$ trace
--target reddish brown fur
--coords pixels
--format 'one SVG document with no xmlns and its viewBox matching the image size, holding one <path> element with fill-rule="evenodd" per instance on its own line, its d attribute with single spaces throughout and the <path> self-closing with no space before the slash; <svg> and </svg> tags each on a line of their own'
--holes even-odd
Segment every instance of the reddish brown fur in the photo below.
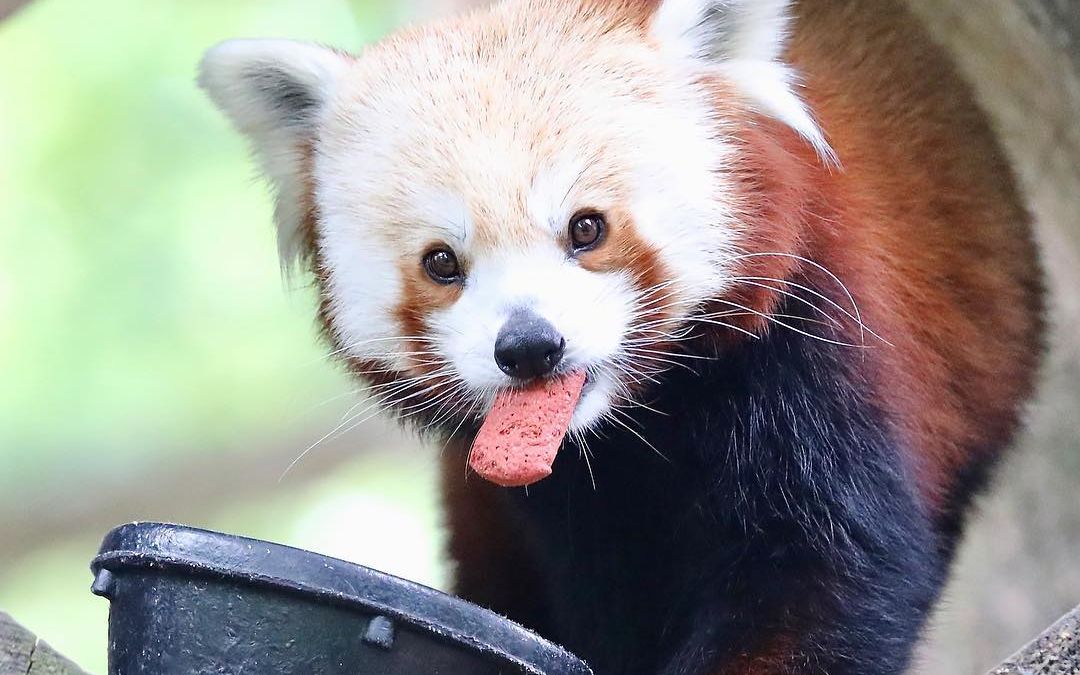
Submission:
<svg viewBox="0 0 1080 675">
<path fill-rule="evenodd" d="M 436 310 L 449 306 L 461 295 L 461 286 L 457 284 L 441 284 L 433 282 L 428 276 L 420 260 L 409 257 L 399 261 L 400 277 L 403 283 L 401 301 L 395 310 L 395 316 L 404 336 L 407 341 L 407 348 L 412 352 L 430 351 L 430 344 L 427 339 L 429 328 L 428 320 Z M 437 368 L 430 358 L 419 357 L 414 360 L 417 372 L 430 372 Z"/>
<path fill-rule="evenodd" d="M 754 650 L 740 654 L 727 663 L 713 675 L 781 675 L 792 672 L 800 666 L 797 653 L 798 637 L 793 631 L 791 634 L 782 634 L 771 636 Z"/>
<path fill-rule="evenodd" d="M 300 158 L 298 165 L 298 177 L 304 187 L 301 198 L 302 202 L 300 210 L 301 218 L 296 233 L 300 245 L 298 249 L 305 258 L 307 262 L 311 262 L 316 253 L 317 225 L 319 221 L 319 212 L 315 197 L 315 187 L 313 173 L 315 154 L 313 143 L 309 141 L 301 144 L 297 151 Z"/>
<path fill-rule="evenodd" d="M 542 594 L 537 590 L 543 587 L 540 571 L 535 568 L 536 552 L 530 549 L 534 544 L 526 539 L 527 528 L 514 521 L 514 510 L 506 507 L 504 490 L 476 476 L 465 476 L 470 443 L 457 438 L 447 444 L 442 456 L 442 478 L 441 483 L 446 511 L 446 526 L 453 534 L 448 543 L 448 555 L 456 562 L 455 587 L 459 594 L 505 615 L 516 617 L 519 622 L 534 628 L 545 625 L 547 620 Z"/>
<path fill-rule="evenodd" d="M 709 308 L 716 312 L 739 312 L 740 305 L 758 312 L 737 314 L 724 320 L 756 335 L 770 329 L 770 323 L 761 315 L 771 315 L 786 296 L 779 292 L 795 290 L 763 279 L 791 280 L 800 266 L 798 261 L 786 255 L 768 255 L 774 253 L 807 256 L 804 246 L 803 210 L 808 199 L 809 182 L 816 160 L 790 151 L 793 145 L 801 148 L 802 141 L 780 123 L 742 110 L 731 103 L 738 98 L 722 83 L 710 82 L 717 106 L 731 118 L 740 120 L 735 141 L 739 151 L 729 172 L 735 183 L 735 208 L 739 212 L 741 257 L 736 258 L 732 274 L 752 282 L 736 282 L 728 294 Z M 733 338 L 738 341 L 746 338 L 743 332 L 731 333 L 721 331 L 714 335 L 725 343 Z"/>
<path fill-rule="evenodd" d="M 581 266 L 591 271 L 602 273 L 625 271 L 630 274 L 639 288 L 645 291 L 671 278 L 664 269 L 655 248 L 644 240 L 636 230 L 632 217 L 626 210 L 614 209 L 605 214 L 607 228 L 604 241 L 594 249 L 583 252 L 578 256 Z"/>
<path fill-rule="evenodd" d="M 842 171 L 819 170 L 813 175 L 802 234 L 808 256 L 832 270 L 856 296 L 865 322 L 893 345 L 877 345 L 869 355 L 879 399 L 915 454 L 911 459 L 926 500 L 934 507 L 943 507 L 960 475 L 1010 439 L 1019 421 L 1019 407 L 1031 392 L 1041 344 L 1040 277 L 1026 213 L 1009 168 L 969 90 L 915 22 L 898 3 L 876 3 L 870 12 L 857 0 L 805 0 L 799 6 L 800 20 L 790 48 L 790 60 L 806 75 L 806 95 L 844 165 Z M 879 35 L 861 50 L 831 35 Z M 924 46 L 913 57 L 912 43 Z"/>
</svg>

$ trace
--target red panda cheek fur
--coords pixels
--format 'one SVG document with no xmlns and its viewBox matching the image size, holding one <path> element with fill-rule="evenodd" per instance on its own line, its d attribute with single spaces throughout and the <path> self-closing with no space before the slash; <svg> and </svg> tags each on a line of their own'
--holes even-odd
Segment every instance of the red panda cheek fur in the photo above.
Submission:
<svg viewBox="0 0 1080 675">
<path fill-rule="evenodd" d="M 741 329 L 737 331 L 711 330 L 710 336 L 729 346 L 747 339 L 746 332 L 761 335 L 773 327 L 767 319 L 783 301 L 786 288 L 782 281 L 792 278 L 800 267 L 799 258 L 805 255 L 803 215 L 810 197 L 810 181 L 816 159 L 801 151 L 804 144 L 789 128 L 769 118 L 735 107 L 731 101 L 738 98 L 720 85 L 712 84 L 714 106 L 734 122 L 733 161 L 726 169 L 724 179 L 731 183 L 733 221 L 738 230 L 735 259 L 731 268 L 732 284 L 730 290 L 709 304 L 709 311 L 732 314 L 723 320 Z"/>
<path fill-rule="evenodd" d="M 428 277 L 420 260 L 405 256 L 398 263 L 399 277 L 402 282 L 402 293 L 398 305 L 392 310 L 408 349 L 414 353 L 423 353 L 431 351 L 431 345 L 428 333 L 431 317 L 436 311 L 450 306 L 461 296 L 462 290 L 460 284 L 438 284 Z M 416 371 L 420 373 L 431 372 L 437 369 L 431 358 L 414 359 Z"/>
<path fill-rule="evenodd" d="M 296 228 L 296 235 L 299 254 L 304 265 L 309 267 L 315 271 L 320 289 L 324 288 L 325 270 L 316 258 L 317 254 L 316 241 L 320 216 L 315 195 L 314 165 L 315 159 L 315 151 L 312 141 L 305 141 L 297 148 L 298 162 L 297 177 L 303 188 L 300 193 L 302 202 L 299 210 L 300 220 Z"/>
<path fill-rule="evenodd" d="M 679 347 L 674 340 L 657 339 L 658 334 L 670 332 L 664 328 L 675 324 L 673 306 L 677 304 L 673 297 L 673 277 L 656 247 L 645 239 L 636 228 L 632 215 L 626 209 L 616 208 L 604 213 L 608 224 L 604 241 L 596 249 L 579 254 L 578 261 L 583 268 L 600 274 L 621 273 L 628 275 L 639 298 L 635 308 L 637 315 L 628 328 L 627 340 L 638 338 L 648 339 L 652 354 L 639 353 L 639 358 L 648 362 L 651 355 L 660 359 L 665 351 L 675 352 Z M 628 381 L 623 384 L 631 391 L 637 391 L 645 385 L 646 381 Z"/>
<path fill-rule="evenodd" d="M 338 355 L 352 375 L 363 380 L 376 391 L 384 391 L 395 385 L 405 385 L 405 379 L 434 372 L 439 367 L 432 359 L 420 356 L 408 358 L 408 372 L 396 370 L 383 361 L 353 356 L 349 352 L 346 340 L 335 327 L 333 299 L 330 292 L 329 271 L 321 259 L 318 238 L 319 211 L 315 197 L 313 173 L 314 151 L 309 143 L 300 147 L 301 163 L 300 178 L 305 186 L 302 219 L 298 227 L 299 254 L 313 274 L 319 294 L 317 318 L 320 333 L 334 354 Z M 404 257 L 397 263 L 403 290 L 400 302 L 391 310 L 400 330 L 401 347 L 406 354 L 421 354 L 430 350 L 428 320 L 432 312 L 453 303 L 461 294 L 458 285 L 438 285 L 427 278 L 420 260 Z M 448 380 L 437 377 L 424 382 L 430 396 L 438 396 L 451 386 Z M 399 391 L 398 399 L 412 400 L 412 394 L 422 388 L 417 385 Z"/>
</svg>

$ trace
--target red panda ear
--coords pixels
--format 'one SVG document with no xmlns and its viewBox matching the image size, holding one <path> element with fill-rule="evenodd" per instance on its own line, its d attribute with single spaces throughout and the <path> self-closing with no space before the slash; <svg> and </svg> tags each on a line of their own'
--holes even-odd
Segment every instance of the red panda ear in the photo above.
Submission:
<svg viewBox="0 0 1080 675">
<path fill-rule="evenodd" d="M 287 267 L 302 253 L 303 237 L 301 231 L 307 194 L 306 158 L 328 104 L 352 58 L 322 46 L 288 40 L 259 39 L 226 41 L 210 49 L 200 64 L 199 84 L 239 130 L 250 139 L 264 171 L 276 190 L 275 220 L 278 228 L 278 243 L 283 265 Z"/>
<path fill-rule="evenodd" d="M 696 62 L 703 68 L 716 71 L 732 82 L 759 112 L 777 119 L 792 128 L 811 144 L 826 163 L 837 164 L 836 157 L 810 112 L 794 90 L 797 79 L 792 69 L 782 61 L 791 22 L 791 0 L 661 0 L 652 17 L 649 31 L 666 51 L 679 58 Z"/>
<path fill-rule="evenodd" d="M 654 35 L 688 56 L 718 62 L 750 60 L 772 62 L 779 61 L 786 40 L 790 19 L 790 0 L 662 0 L 655 12 L 652 25 Z"/>
</svg>

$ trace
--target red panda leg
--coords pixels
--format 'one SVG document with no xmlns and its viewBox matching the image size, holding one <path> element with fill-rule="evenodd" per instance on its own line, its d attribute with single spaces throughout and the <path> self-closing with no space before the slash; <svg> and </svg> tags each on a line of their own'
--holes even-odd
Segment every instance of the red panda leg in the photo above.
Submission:
<svg viewBox="0 0 1080 675">
<path fill-rule="evenodd" d="M 514 507 L 505 497 L 506 491 L 473 475 L 466 475 L 468 444 L 453 441 L 445 449 L 442 460 L 442 486 L 448 541 L 448 555 L 453 564 L 453 592 L 463 598 L 493 610 L 543 634 L 547 622 L 546 594 L 523 524 L 517 521 Z"/>
</svg>

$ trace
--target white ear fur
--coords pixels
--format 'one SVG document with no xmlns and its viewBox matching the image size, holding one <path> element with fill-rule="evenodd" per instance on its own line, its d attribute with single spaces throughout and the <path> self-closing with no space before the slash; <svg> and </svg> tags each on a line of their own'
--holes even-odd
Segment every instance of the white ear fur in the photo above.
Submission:
<svg viewBox="0 0 1080 675">
<path fill-rule="evenodd" d="M 305 189 L 302 163 L 305 144 L 314 139 L 321 118 L 341 76 L 350 63 L 350 57 L 328 48 L 296 41 L 275 39 L 231 40 L 218 44 L 207 52 L 200 65 L 199 84 L 241 132 L 250 138 L 264 172 L 274 186 L 276 193 L 275 219 L 278 230 L 278 246 L 283 266 L 287 267 L 301 254 L 300 227 L 302 220 Z"/>
<path fill-rule="evenodd" d="M 828 164 L 838 165 L 836 156 L 806 105 L 795 93 L 796 73 L 781 60 L 790 25 L 790 0 L 663 0 L 653 18 L 651 29 L 653 36 L 673 55 L 720 69 L 761 111 L 788 125 L 813 146 L 821 158 Z"/>
</svg>

